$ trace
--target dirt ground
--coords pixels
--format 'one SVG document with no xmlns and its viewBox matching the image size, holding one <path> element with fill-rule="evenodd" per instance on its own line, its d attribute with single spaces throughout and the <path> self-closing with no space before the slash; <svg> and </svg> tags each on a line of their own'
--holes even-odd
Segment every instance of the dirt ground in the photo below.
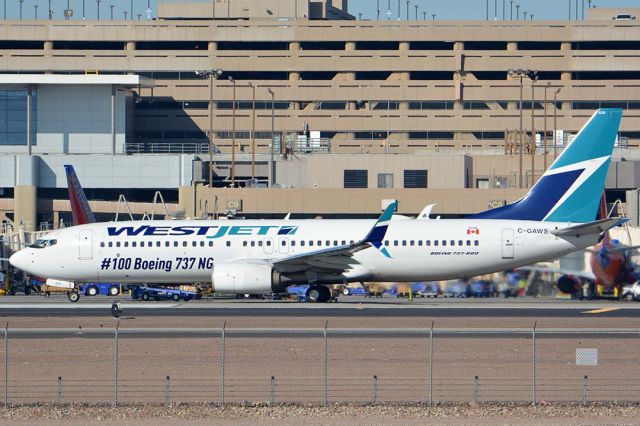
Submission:
<svg viewBox="0 0 640 426">
<path fill-rule="evenodd" d="M 142 405 L 116 407 L 84 405 L 47 405 L 0 408 L 0 424 L 31 425 L 36 422 L 40 425 L 83 425 L 88 423 L 111 425 L 203 425 L 213 423 L 223 425 L 259 424 L 274 425 L 337 425 L 341 424 L 430 425 L 562 425 L 640 424 L 640 410 L 638 405 L 609 404 L 605 405 L 553 404 L 543 403 L 536 406 L 520 404 L 445 404 L 431 406 L 418 404 L 408 405 L 370 405 L 338 404 L 327 407 L 303 405 L 228 405 L 223 408 L 217 405 L 205 404 L 184 404 L 168 406 Z"/>
</svg>

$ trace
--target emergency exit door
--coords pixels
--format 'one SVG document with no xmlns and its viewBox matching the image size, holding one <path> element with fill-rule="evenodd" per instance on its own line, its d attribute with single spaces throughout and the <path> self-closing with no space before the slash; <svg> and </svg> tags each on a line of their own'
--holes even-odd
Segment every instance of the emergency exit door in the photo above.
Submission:
<svg viewBox="0 0 640 426">
<path fill-rule="evenodd" d="M 514 229 L 502 229 L 502 259 L 514 259 Z"/>
</svg>

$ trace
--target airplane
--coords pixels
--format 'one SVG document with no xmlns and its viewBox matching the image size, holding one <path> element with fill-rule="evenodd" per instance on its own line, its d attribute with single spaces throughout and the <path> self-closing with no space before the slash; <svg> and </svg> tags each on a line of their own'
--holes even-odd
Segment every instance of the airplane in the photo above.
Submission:
<svg viewBox="0 0 640 426">
<path fill-rule="evenodd" d="M 391 202 L 377 220 L 247 220 L 237 224 L 227 221 L 145 221 L 87 224 L 53 231 L 11 257 L 10 264 L 31 274 L 70 282 L 177 283 L 210 282 L 215 292 L 233 294 L 280 292 L 293 284 L 308 284 L 307 296 L 310 301 L 327 302 L 331 296 L 327 285 L 353 282 L 434 281 L 473 276 L 511 269 L 560 256 L 595 245 L 605 231 L 626 221 L 620 218 L 595 219 L 622 113 L 621 109 L 608 108 L 597 110 L 577 135 L 523 198 L 511 204 L 458 219 L 422 220 L 391 220 L 398 202 Z"/>
</svg>

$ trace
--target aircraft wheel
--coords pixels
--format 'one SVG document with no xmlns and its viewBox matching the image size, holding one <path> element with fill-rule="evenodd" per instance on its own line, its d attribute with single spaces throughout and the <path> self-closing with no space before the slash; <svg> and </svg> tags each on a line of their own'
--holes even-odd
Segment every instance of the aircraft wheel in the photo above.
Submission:
<svg viewBox="0 0 640 426">
<path fill-rule="evenodd" d="M 120 289 L 116 286 L 110 286 L 108 290 L 109 295 L 113 296 L 117 296 L 120 292 Z"/>
<path fill-rule="evenodd" d="M 79 293 L 75 291 L 74 291 L 67 293 L 68 299 L 69 301 L 74 302 L 78 302 L 78 301 L 80 297 Z"/>
<path fill-rule="evenodd" d="M 306 294 L 306 298 L 308 302 L 325 303 L 331 300 L 331 291 L 328 287 L 324 286 L 312 286 L 307 290 Z"/>
<path fill-rule="evenodd" d="M 321 286 L 320 289 L 321 297 L 319 301 L 321 303 L 325 303 L 330 301 L 331 299 L 331 289 L 325 286 Z"/>
<path fill-rule="evenodd" d="M 93 286 L 89 286 L 86 291 L 88 296 L 95 296 L 97 295 L 99 291 L 98 291 L 97 287 Z"/>
</svg>

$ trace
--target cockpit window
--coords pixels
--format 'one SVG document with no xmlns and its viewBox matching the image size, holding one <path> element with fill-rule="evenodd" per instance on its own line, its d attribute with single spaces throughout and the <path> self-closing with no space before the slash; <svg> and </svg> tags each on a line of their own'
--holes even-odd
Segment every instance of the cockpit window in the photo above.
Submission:
<svg viewBox="0 0 640 426">
<path fill-rule="evenodd" d="M 33 248 L 37 248 L 39 249 L 55 245 L 58 241 L 54 239 L 38 239 L 37 241 L 28 247 Z"/>
</svg>

